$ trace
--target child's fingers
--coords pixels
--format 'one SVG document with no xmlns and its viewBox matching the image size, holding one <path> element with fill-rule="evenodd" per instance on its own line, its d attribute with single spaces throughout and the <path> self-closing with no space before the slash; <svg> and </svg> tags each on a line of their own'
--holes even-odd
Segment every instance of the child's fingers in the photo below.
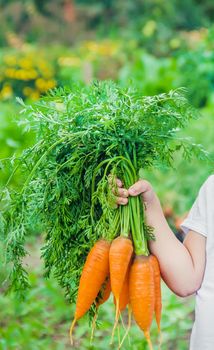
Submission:
<svg viewBox="0 0 214 350">
<path fill-rule="evenodd" d="M 124 188 L 122 188 L 123 184 L 121 180 L 117 178 L 116 179 L 115 178 L 117 187 L 115 188 L 114 189 L 112 185 L 113 183 L 113 179 L 110 175 L 108 178 L 108 180 L 109 184 L 113 193 L 115 196 L 115 203 L 117 208 L 119 204 L 120 205 L 126 205 L 128 203 L 128 199 L 127 198 L 129 195 L 128 190 Z"/>
<path fill-rule="evenodd" d="M 116 183 L 118 187 L 122 187 L 123 184 L 121 180 L 117 178 L 116 181 Z"/>
<path fill-rule="evenodd" d="M 128 198 L 126 197 L 127 198 L 121 197 L 116 197 L 116 204 L 121 205 L 126 205 L 128 202 Z"/>
<path fill-rule="evenodd" d="M 138 181 L 128 189 L 129 194 L 132 196 L 136 196 L 149 190 L 151 190 L 151 186 L 149 182 L 145 180 L 140 180 Z"/>
<path fill-rule="evenodd" d="M 128 190 L 124 188 L 118 188 L 118 193 L 119 197 L 127 198 L 129 195 Z"/>
<path fill-rule="evenodd" d="M 113 185 L 114 181 L 113 180 L 113 176 L 110 174 L 108 177 L 108 182 L 110 186 Z M 116 184 L 118 187 L 122 187 L 123 184 L 121 180 L 117 178 L 114 180 L 116 180 Z"/>
<path fill-rule="evenodd" d="M 113 188 L 112 191 L 116 196 L 126 198 L 129 196 L 128 190 L 124 188 L 117 188 L 115 192 Z"/>
</svg>

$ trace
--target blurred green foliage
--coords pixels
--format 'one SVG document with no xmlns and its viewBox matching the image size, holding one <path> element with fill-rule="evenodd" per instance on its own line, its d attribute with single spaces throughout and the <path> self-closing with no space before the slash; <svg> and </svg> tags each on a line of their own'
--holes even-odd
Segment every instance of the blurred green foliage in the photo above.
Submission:
<svg viewBox="0 0 214 350">
<path fill-rule="evenodd" d="M 87 83 L 93 79 L 113 79 L 125 87 L 131 80 L 144 95 L 160 93 L 181 86 L 187 86 L 190 102 L 200 109 L 201 118 L 192 122 L 184 134 L 193 138 L 194 142 L 200 143 L 214 156 L 213 134 L 214 82 L 214 29 L 213 25 L 214 13 L 214 0 L 135 0 L 104 0 L 59 0 L 55 1 L 29 0 L 0 0 L 0 19 L 1 23 L 0 42 L 0 187 L 6 183 L 11 173 L 10 165 L 6 169 L 4 159 L 16 155 L 33 142 L 34 135 L 23 130 L 23 117 L 19 113 L 20 108 L 15 101 L 16 96 L 22 97 L 29 103 L 48 90 L 48 81 L 52 80 L 58 86 L 70 85 L 75 81 L 83 81 Z M 14 295 L 3 295 L 7 287 L 7 277 L 11 270 L 4 265 L 4 247 L 0 245 L 0 350 L 62 350 L 70 348 L 68 332 L 74 309 L 64 301 L 63 294 L 53 279 L 45 281 L 41 275 L 39 264 L 38 252 L 34 253 L 40 244 L 37 236 L 30 243 L 32 256 L 26 262 L 31 270 L 30 278 L 33 288 L 27 292 L 25 301 L 18 301 Z M 199 159 L 189 163 L 177 156 L 174 160 L 174 169 L 156 169 L 152 172 L 145 172 L 145 178 L 151 181 L 161 200 L 164 207 L 172 207 L 173 213 L 170 223 L 174 230 L 174 219 L 189 210 L 202 183 L 213 170 L 213 161 L 206 163 Z M 163 299 L 164 303 L 162 324 L 163 334 L 163 350 L 186 350 L 192 322 L 193 299 L 182 301 L 163 286 Z M 80 321 L 75 329 L 76 349 L 95 349 L 100 350 L 109 348 L 109 337 L 113 322 L 114 311 L 111 301 L 100 309 L 100 327 L 96 330 L 94 345 L 90 345 L 90 335 L 87 317 Z M 127 339 L 123 350 L 139 350 L 147 347 L 139 330 L 135 325 L 130 332 L 131 348 Z M 14 186 L 19 186 L 22 180 L 22 174 L 18 173 L 11 180 Z M 156 328 L 153 324 L 152 338 L 156 340 Z M 38 75 L 30 76 L 33 69 Z"/>
<path fill-rule="evenodd" d="M 11 159 L 11 166 L 6 160 L 14 155 L 18 156 L 25 148 L 33 143 L 34 139 L 33 133 L 25 133 L 21 126 L 17 126 L 20 121 L 20 117 L 19 114 L 20 108 L 17 103 L 10 101 L 10 103 L 0 102 L 0 146 L 0 187 L 5 185 L 11 173 L 13 166 L 13 159 Z M 21 176 L 20 172 L 17 172 L 17 176 L 12 178 L 12 184 L 17 187 L 21 181 Z"/>
<path fill-rule="evenodd" d="M 25 46 L 20 49 L 0 49 L 0 100 L 11 100 L 16 96 L 31 100 L 37 99 L 49 89 L 58 86 L 70 85 L 77 80 L 88 83 L 93 79 L 112 79 L 117 81 L 122 85 L 126 85 L 131 80 L 144 95 L 166 92 L 181 86 L 187 87 L 190 102 L 197 107 L 203 107 L 214 101 L 214 56 L 213 52 L 214 44 L 214 26 L 207 30 L 202 30 L 186 33 L 183 39 L 183 45 L 179 40 L 169 43 L 179 45 L 174 51 L 171 47 L 171 54 L 160 58 L 139 46 L 136 39 L 127 41 L 107 39 L 95 41 L 84 41 L 71 48 L 60 46 L 53 46 L 48 48 L 32 45 Z"/>
<path fill-rule="evenodd" d="M 10 44 L 19 45 L 22 41 L 31 42 L 50 43 L 50 41 L 56 43 L 72 44 L 78 40 L 82 40 L 84 33 L 84 38 L 90 38 L 111 36 L 112 37 L 118 36 L 128 39 L 135 37 L 139 44 L 147 48 L 147 50 L 161 54 L 168 52 L 169 47 L 168 43 L 179 31 L 192 30 L 208 26 L 212 23 L 214 16 L 214 4 L 212 0 L 205 0 L 202 2 L 198 0 L 173 0 L 169 1 L 161 0 L 117 0 L 119 1 L 107 0 L 103 1 L 97 0 L 58 0 L 54 1 L 30 0 L 9 0 L 11 1 L 0 0 L 0 17 L 2 29 L 0 36 L 0 45 L 5 45 Z"/>
</svg>

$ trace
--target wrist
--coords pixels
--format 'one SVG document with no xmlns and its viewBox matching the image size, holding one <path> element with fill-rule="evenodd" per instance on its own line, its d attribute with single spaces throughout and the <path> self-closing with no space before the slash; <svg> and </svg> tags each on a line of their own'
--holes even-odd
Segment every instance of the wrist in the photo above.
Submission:
<svg viewBox="0 0 214 350">
<path fill-rule="evenodd" d="M 142 199 L 145 205 L 146 211 L 150 210 L 150 209 L 154 210 L 156 208 L 161 208 L 160 200 L 159 199 L 156 193 L 153 191 L 150 196 L 147 200 L 143 198 Z"/>
</svg>

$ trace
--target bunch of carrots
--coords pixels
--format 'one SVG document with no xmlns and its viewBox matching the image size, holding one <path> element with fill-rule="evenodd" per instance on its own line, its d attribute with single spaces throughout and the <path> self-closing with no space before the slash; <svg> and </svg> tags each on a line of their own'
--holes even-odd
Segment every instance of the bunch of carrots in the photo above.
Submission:
<svg viewBox="0 0 214 350">
<path fill-rule="evenodd" d="M 121 179 L 126 189 L 143 176 L 143 170 L 162 165 L 172 167 L 174 154 L 179 151 L 187 161 L 194 155 L 207 160 L 207 154 L 201 147 L 190 140 L 179 136 L 179 130 L 185 127 L 190 120 L 196 117 L 197 113 L 189 104 L 182 88 L 152 96 L 143 96 L 132 85 L 124 88 L 110 81 L 96 82 L 89 85 L 73 84 L 71 88 L 64 88 L 55 89 L 34 104 L 25 105 L 23 101 L 19 100 L 22 107 L 21 118 L 25 130 L 35 130 L 36 142 L 17 157 L 13 156 L 2 163 L 12 171 L 0 197 L 1 214 L 0 219 L 0 234 L 5 241 L 6 253 L 6 260 L 12 269 L 10 276 L 10 289 L 24 296 L 29 285 L 28 275 L 22 261 L 26 253 L 26 237 L 32 232 L 39 229 L 46 233 L 42 254 L 47 278 L 52 273 L 71 301 L 76 303 L 76 310 L 71 330 L 71 338 L 75 323 L 90 309 L 90 314 L 96 309 L 92 330 L 96 322 L 96 315 L 100 305 L 113 293 L 115 302 L 115 319 L 112 336 L 118 327 L 122 310 L 128 306 L 129 314 L 128 332 L 132 314 L 152 348 L 149 331 L 154 311 L 160 329 L 161 300 L 160 285 L 160 272 L 156 258 L 151 256 L 148 247 L 148 240 L 154 238 L 153 231 L 144 221 L 144 207 L 139 197 L 130 197 L 127 206 L 115 208 L 116 177 Z M 23 184 L 20 189 L 15 189 L 11 182 L 17 170 L 23 177 Z M 109 175 L 112 176 L 113 183 L 109 186 Z"/>
<path fill-rule="evenodd" d="M 116 228 L 119 220 L 119 234 L 111 241 L 105 238 L 99 239 L 94 245 L 90 251 L 85 262 L 79 284 L 74 318 L 70 330 L 71 343 L 73 344 L 73 339 L 72 335 L 75 324 L 90 308 L 94 303 L 96 309 L 92 329 L 92 334 L 95 325 L 96 317 L 99 306 L 109 299 L 111 292 L 113 293 L 115 306 L 115 320 L 112 335 L 112 341 L 119 319 L 121 313 L 128 307 L 128 326 L 124 336 L 119 345 L 120 349 L 131 325 L 131 314 L 144 334 L 149 346 L 150 350 L 153 349 L 150 337 L 150 329 L 154 313 L 156 319 L 158 330 L 160 335 L 161 307 L 162 309 L 161 296 L 161 281 L 159 264 L 157 258 L 149 253 L 147 242 L 147 238 L 145 234 L 144 210 L 140 197 L 130 197 L 127 205 L 115 209 L 115 216 Z M 124 158 L 120 165 L 124 171 L 123 182 L 128 188 L 136 179 L 136 173 L 131 161 Z"/>
</svg>

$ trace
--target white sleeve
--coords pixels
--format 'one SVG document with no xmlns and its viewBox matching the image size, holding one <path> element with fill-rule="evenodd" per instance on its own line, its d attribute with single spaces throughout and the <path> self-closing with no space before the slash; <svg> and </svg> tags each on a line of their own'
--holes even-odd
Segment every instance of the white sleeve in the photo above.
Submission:
<svg viewBox="0 0 214 350">
<path fill-rule="evenodd" d="M 185 219 L 181 224 L 180 226 L 184 233 L 186 234 L 191 230 L 195 231 L 206 237 L 207 237 L 207 231 L 208 233 L 207 224 L 208 200 L 208 195 L 210 187 L 210 184 L 213 180 L 213 176 L 210 176 L 204 183 L 201 187 L 199 191 L 198 195 L 192 207 L 189 212 L 188 216 Z"/>
</svg>

